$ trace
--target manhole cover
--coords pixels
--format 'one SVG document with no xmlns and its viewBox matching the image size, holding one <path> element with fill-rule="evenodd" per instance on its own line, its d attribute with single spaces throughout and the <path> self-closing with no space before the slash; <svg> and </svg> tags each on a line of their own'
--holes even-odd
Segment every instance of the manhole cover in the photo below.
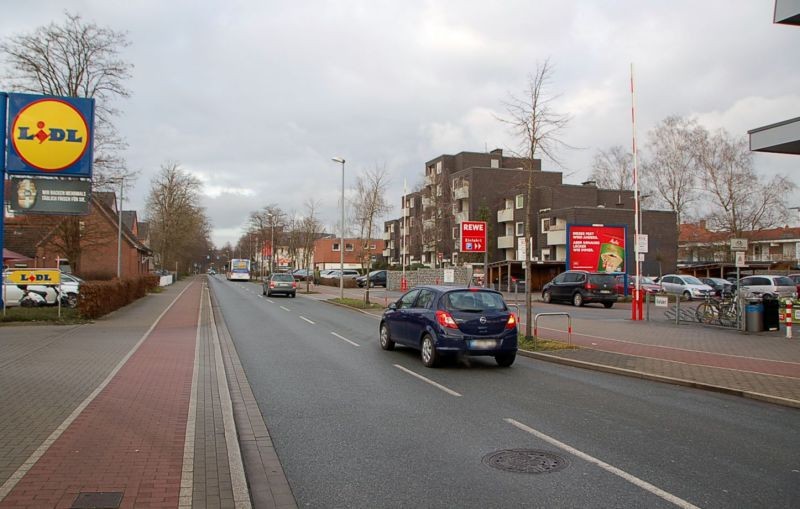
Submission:
<svg viewBox="0 0 800 509">
<path fill-rule="evenodd" d="M 500 470 L 518 473 L 536 474 L 553 472 L 561 470 L 570 464 L 566 458 L 544 451 L 525 449 L 509 449 L 495 452 L 488 454 L 482 458 L 482 462 L 487 465 Z"/>
<path fill-rule="evenodd" d="M 124 494 L 120 492 L 80 492 L 70 508 L 73 509 L 115 509 L 119 508 Z"/>
</svg>

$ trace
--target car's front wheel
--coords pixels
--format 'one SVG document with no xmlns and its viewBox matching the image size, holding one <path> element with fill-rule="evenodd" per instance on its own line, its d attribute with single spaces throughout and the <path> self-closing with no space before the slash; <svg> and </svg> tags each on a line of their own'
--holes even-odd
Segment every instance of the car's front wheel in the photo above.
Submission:
<svg viewBox="0 0 800 509">
<path fill-rule="evenodd" d="M 422 338 L 421 351 L 421 360 L 426 367 L 433 368 L 439 365 L 440 357 L 435 348 L 434 339 L 428 334 L 427 334 Z"/>
<path fill-rule="evenodd" d="M 573 296 L 572 302 L 575 307 L 579 307 L 583 306 L 584 302 L 583 296 L 580 292 L 576 292 Z"/>
<path fill-rule="evenodd" d="M 391 338 L 388 326 L 386 323 L 382 323 L 380 329 L 380 344 L 382 349 L 389 351 L 394 350 L 395 346 L 395 342 Z"/>
<path fill-rule="evenodd" d="M 78 301 L 78 296 L 74 293 L 68 293 L 66 296 L 65 303 L 66 307 L 70 308 L 74 308 L 77 307 Z"/>
<path fill-rule="evenodd" d="M 603 306 L 607 309 L 608 309 L 612 308 L 614 303 L 612 302 L 603 302 Z"/>
<path fill-rule="evenodd" d="M 505 353 L 501 354 L 495 356 L 495 360 L 500 367 L 510 367 L 514 363 L 516 356 L 516 352 L 509 353 Z"/>
<path fill-rule="evenodd" d="M 552 299 L 551 294 L 549 291 L 545 291 L 542 296 L 543 301 L 546 303 L 550 303 Z"/>
</svg>

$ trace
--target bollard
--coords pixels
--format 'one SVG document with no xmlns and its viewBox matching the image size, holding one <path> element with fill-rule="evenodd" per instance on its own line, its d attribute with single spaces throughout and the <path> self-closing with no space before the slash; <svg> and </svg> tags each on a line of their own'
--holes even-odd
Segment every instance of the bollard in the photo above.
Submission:
<svg viewBox="0 0 800 509">
<path fill-rule="evenodd" d="M 786 304 L 786 339 L 792 339 L 792 333 L 793 311 L 793 302 L 790 298 Z"/>
</svg>

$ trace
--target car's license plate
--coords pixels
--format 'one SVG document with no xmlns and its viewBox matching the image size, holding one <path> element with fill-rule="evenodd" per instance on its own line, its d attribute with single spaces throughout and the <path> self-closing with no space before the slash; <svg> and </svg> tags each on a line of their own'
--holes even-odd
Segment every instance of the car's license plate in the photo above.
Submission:
<svg viewBox="0 0 800 509">
<path fill-rule="evenodd" d="M 609 294 L 612 292 L 609 290 L 600 290 L 600 292 L 598 293 L 605 294 Z"/>
<path fill-rule="evenodd" d="M 470 348 L 475 349 L 487 349 L 494 348 L 498 345 L 496 340 L 470 340 Z"/>
<path fill-rule="evenodd" d="M 287 283 L 280 283 L 279 286 L 283 287 L 287 287 L 290 285 Z"/>
</svg>

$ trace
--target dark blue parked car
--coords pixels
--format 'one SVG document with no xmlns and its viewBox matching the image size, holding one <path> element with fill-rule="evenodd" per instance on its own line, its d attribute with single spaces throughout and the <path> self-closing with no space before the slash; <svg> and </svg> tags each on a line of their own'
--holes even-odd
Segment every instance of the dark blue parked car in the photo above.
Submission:
<svg viewBox="0 0 800 509">
<path fill-rule="evenodd" d="M 380 345 L 385 350 L 393 350 L 396 343 L 420 350 L 423 364 L 428 367 L 435 367 L 444 356 L 468 355 L 475 356 L 493 356 L 500 366 L 507 367 L 514 363 L 517 350 L 517 318 L 508 308 L 500 293 L 490 289 L 436 286 L 422 286 L 410 290 L 384 312 L 380 325 Z"/>
</svg>

